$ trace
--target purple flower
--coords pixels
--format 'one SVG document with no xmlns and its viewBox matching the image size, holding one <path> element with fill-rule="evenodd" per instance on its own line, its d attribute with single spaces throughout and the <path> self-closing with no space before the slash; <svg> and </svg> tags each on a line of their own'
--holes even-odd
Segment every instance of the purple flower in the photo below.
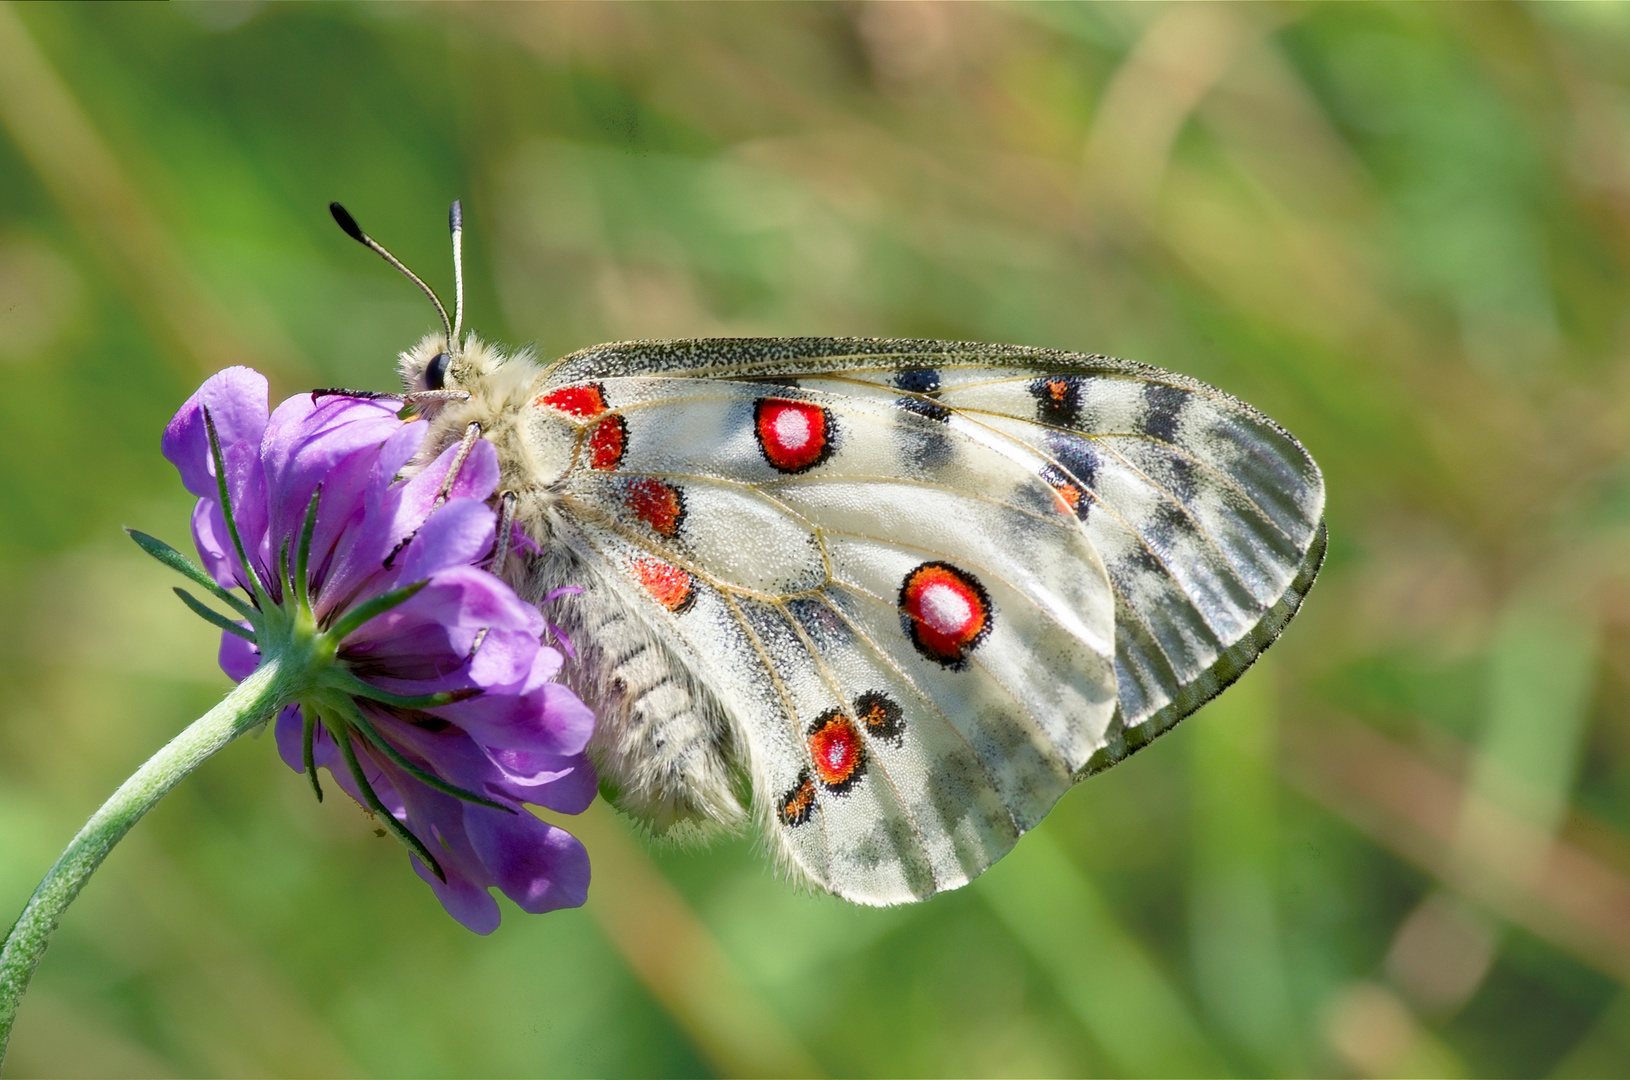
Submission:
<svg viewBox="0 0 1630 1080">
<path fill-rule="evenodd" d="M 306 772 L 321 799 L 316 769 L 325 765 L 345 791 L 376 814 L 411 849 L 413 865 L 452 915 L 476 933 L 489 933 L 501 920 L 492 885 L 531 913 L 578 905 L 585 901 L 590 868 L 577 839 L 524 810 L 524 802 L 578 814 L 596 795 L 596 778 L 584 751 L 594 724 L 588 708 L 555 679 L 561 653 L 540 643 L 547 626 L 540 612 L 480 566 L 494 545 L 495 514 L 485 503 L 499 480 L 492 446 L 477 441 L 445 489 L 456 446 L 407 480 L 397 479 L 423 443 L 427 424 L 397 418 L 398 403 L 336 396 L 290 398 L 268 416 L 267 380 L 247 368 L 231 368 L 207 380 L 167 426 L 162 449 L 199 501 L 193 515 L 194 538 L 217 597 L 231 604 L 243 620 L 232 623 L 183 593 L 184 601 L 223 628 L 220 663 L 238 681 L 266 662 L 305 664 L 311 673 L 277 720 L 277 746 L 290 767 Z M 249 605 L 224 590 L 236 587 L 251 595 Z"/>
</svg>

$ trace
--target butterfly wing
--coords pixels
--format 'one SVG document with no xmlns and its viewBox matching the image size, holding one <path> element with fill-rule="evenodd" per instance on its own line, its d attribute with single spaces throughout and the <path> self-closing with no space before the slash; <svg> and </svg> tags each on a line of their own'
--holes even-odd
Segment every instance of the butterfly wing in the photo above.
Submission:
<svg viewBox="0 0 1630 1080">
<path fill-rule="evenodd" d="M 854 900 L 880 904 L 918 898 L 965 883 L 1006 851 L 1079 776 L 1116 760 L 1202 703 L 1244 669 L 1291 616 L 1322 555 L 1322 479 L 1299 443 L 1246 405 L 1193 380 L 1107 358 L 958 343 L 837 339 L 721 340 L 604 346 L 560 360 L 545 377 L 554 388 L 592 387 L 607 411 L 588 430 L 562 499 L 598 566 L 610 567 L 624 596 L 675 635 L 739 731 L 759 815 L 774 846 L 815 883 Z"/>
</svg>

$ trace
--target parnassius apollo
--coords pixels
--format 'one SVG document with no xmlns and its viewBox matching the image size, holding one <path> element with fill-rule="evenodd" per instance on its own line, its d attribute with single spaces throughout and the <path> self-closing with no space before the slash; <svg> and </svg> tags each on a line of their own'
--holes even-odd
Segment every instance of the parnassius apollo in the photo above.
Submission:
<svg viewBox="0 0 1630 1080">
<path fill-rule="evenodd" d="M 794 875 L 856 902 L 891 905 L 963 885 L 999 858 L 1077 781 L 1116 762 L 1171 727 L 1236 679 L 1284 628 L 1314 580 L 1325 551 L 1323 478 L 1307 451 L 1280 426 L 1232 396 L 1185 376 L 1105 356 L 966 342 L 845 338 L 713 339 L 608 343 L 542 365 L 527 351 L 508 355 L 463 330 L 459 207 L 452 215 L 458 300 L 453 318 L 400 356 L 406 399 L 432 424 L 424 461 L 460 441 L 491 440 L 501 461 L 501 522 L 518 522 L 530 543 L 510 545 L 503 524 L 493 568 L 562 629 L 578 651 L 563 675 L 599 716 L 592 753 L 615 805 L 657 833 L 679 835 L 752 825 Z M 339 224 L 435 295 L 334 205 Z"/>
</svg>

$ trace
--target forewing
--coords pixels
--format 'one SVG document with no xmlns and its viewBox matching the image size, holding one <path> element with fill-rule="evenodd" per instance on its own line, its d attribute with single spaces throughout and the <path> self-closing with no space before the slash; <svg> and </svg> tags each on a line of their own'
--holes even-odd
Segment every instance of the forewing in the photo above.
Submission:
<svg viewBox="0 0 1630 1080">
<path fill-rule="evenodd" d="M 1170 727 L 1237 677 L 1288 623 L 1317 573 L 1325 550 L 1323 477 L 1307 452 L 1288 432 L 1248 405 L 1197 380 L 1126 360 L 1012 346 L 940 341 L 829 338 L 823 339 L 710 339 L 606 345 L 567 357 L 553 369 L 556 379 L 639 372 L 696 378 L 796 380 L 802 387 L 884 401 L 962 431 L 995 451 L 1029 465 L 1073 505 L 1086 535 L 1106 566 L 1115 593 L 1117 685 L 1121 708 L 1103 766 Z"/>
</svg>

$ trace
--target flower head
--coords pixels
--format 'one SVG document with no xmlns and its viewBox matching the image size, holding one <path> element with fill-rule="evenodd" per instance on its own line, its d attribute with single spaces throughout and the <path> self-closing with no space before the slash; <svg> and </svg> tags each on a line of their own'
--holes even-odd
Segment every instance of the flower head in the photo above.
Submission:
<svg viewBox="0 0 1630 1080">
<path fill-rule="evenodd" d="M 485 503 L 498 481 L 496 454 L 478 441 L 447 484 L 457 447 L 405 481 L 397 476 L 421 448 L 427 425 L 398 419 L 396 402 L 336 396 L 290 398 L 269 415 L 266 379 L 247 368 L 232 368 L 209 378 L 166 428 L 162 449 L 199 501 L 193 515 L 193 533 L 216 597 L 232 604 L 240 622 L 217 615 L 183 592 L 184 601 L 223 628 L 220 662 L 239 681 L 271 659 L 310 669 L 295 700 L 277 718 L 277 744 L 290 767 L 307 772 L 320 799 L 319 765 L 409 847 L 415 867 L 454 917 L 476 932 L 491 932 L 501 916 L 487 887 L 495 885 L 527 912 L 582 904 L 589 876 L 587 855 L 574 837 L 523 810 L 523 802 L 577 814 L 593 800 L 597 781 L 584 751 L 593 727 L 593 715 L 566 687 L 554 681 L 562 655 L 540 642 L 547 626 L 540 613 L 480 565 L 494 547 L 495 514 Z M 158 542 L 136 533 L 137 541 L 169 561 Z M 227 591 L 247 591 L 248 604 Z"/>
</svg>

